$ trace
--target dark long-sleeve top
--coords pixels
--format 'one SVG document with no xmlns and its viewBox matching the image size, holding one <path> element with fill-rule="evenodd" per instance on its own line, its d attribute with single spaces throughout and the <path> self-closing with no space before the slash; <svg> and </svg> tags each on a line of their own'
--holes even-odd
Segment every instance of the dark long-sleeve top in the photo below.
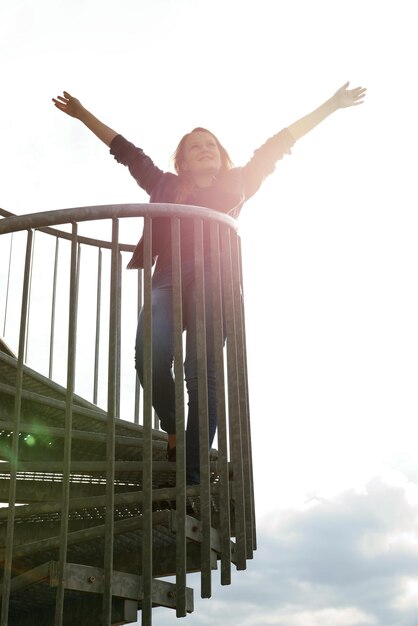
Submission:
<svg viewBox="0 0 418 626">
<path fill-rule="evenodd" d="M 186 198 L 181 200 L 182 204 L 206 207 L 237 217 L 243 205 L 259 188 L 266 177 L 274 171 L 276 162 L 288 154 L 295 141 L 289 130 L 285 128 L 269 139 L 255 151 L 249 162 L 244 166 L 221 171 L 210 187 L 194 187 Z M 117 135 L 110 144 L 110 152 L 118 162 L 126 166 L 141 188 L 149 194 L 150 202 L 165 203 L 179 203 L 178 197 L 182 182 L 178 175 L 163 171 L 154 164 L 150 157 L 145 154 L 142 149 L 136 147 L 121 135 Z M 153 218 L 152 239 L 152 257 L 158 259 L 158 269 L 171 263 L 171 235 L 170 218 Z M 182 260 L 193 254 L 193 220 L 184 218 L 181 224 L 181 246 Z M 141 238 L 128 265 L 130 269 L 143 267 L 143 247 Z"/>
</svg>

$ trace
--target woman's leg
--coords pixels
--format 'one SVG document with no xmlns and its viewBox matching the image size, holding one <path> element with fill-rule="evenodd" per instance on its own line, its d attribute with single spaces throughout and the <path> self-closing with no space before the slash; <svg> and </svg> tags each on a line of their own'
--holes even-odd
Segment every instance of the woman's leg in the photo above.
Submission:
<svg viewBox="0 0 418 626">
<path fill-rule="evenodd" d="M 199 420 L 198 387 L 196 336 L 196 315 L 195 290 L 193 285 L 189 292 L 187 300 L 187 329 L 185 371 L 186 382 L 189 398 L 189 406 L 186 437 L 186 454 L 187 480 L 188 484 L 195 484 L 200 482 L 199 460 Z M 216 396 L 216 385 L 213 330 L 211 286 L 211 278 L 208 271 L 206 276 L 205 303 L 207 378 L 208 410 L 209 422 L 209 435 L 208 448 L 211 448 L 216 431 L 217 423 Z"/>
<path fill-rule="evenodd" d="M 170 268 L 154 274 L 152 292 L 152 403 L 161 423 L 161 428 L 170 435 L 174 435 L 176 422 L 175 417 L 175 391 L 172 367 L 173 361 L 172 312 L 172 302 L 171 269 Z M 142 309 L 139 317 L 136 337 L 135 360 L 139 380 L 143 385 L 143 367 L 144 331 L 144 313 Z"/>
</svg>

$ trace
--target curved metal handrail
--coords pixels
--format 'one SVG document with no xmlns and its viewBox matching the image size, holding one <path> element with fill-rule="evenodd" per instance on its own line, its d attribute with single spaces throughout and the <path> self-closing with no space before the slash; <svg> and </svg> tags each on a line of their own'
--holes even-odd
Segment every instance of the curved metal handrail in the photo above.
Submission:
<svg viewBox="0 0 418 626">
<path fill-rule="evenodd" d="M 71 241 L 73 236 L 70 231 L 64 231 L 47 226 L 43 227 L 36 227 L 36 230 L 43 233 L 48 234 L 54 237 Z M 77 239 L 80 244 L 90 245 L 105 249 L 110 249 L 112 245 L 112 242 L 94 238 L 79 235 Z M 129 244 L 119 243 L 119 250 L 125 252 L 133 252 L 135 248 L 135 244 Z M 0 208 L 0 216 L 5 218 L 14 217 L 20 217 L 15 214 Z"/>
<path fill-rule="evenodd" d="M 120 217 L 190 217 L 204 218 L 210 221 L 215 221 L 228 225 L 237 230 L 237 221 L 229 215 L 210 209 L 198 206 L 166 203 L 143 203 L 141 204 L 119 204 L 79 207 L 46 211 L 11 217 L 6 217 L 0 221 L 0 234 L 4 234 L 24 230 L 74 222 L 91 221 L 99 219 L 110 219 Z"/>
</svg>

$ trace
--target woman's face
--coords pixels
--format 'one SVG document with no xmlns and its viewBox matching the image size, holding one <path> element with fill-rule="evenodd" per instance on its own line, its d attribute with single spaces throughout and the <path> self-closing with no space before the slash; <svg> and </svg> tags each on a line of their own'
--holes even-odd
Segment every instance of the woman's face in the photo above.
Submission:
<svg viewBox="0 0 418 626">
<path fill-rule="evenodd" d="M 188 171 L 197 184 L 202 183 L 206 180 L 210 182 L 218 173 L 221 167 L 221 155 L 216 141 L 212 134 L 206 131 L 193 131 L 187 138 L 185 142 L 181 171 Z"/>
</svg>

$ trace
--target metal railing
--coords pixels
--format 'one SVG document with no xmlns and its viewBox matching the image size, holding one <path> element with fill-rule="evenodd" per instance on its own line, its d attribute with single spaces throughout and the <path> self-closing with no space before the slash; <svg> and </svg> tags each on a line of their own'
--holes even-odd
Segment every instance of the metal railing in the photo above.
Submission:
<svg viewBox="0 0 418 626">
<path fill-rule="evenodd" d="M 190 592 L 186 585 L 188 571 L 201 571 L 201 597 L 211 597 L 214 560 L 220 560 L 220 584 L 231 583 L 231 565 L 243 570 L 256 547 L 240 240 L 232 217 L 201 207 L 163 204 L 136 204 L 75 208 L 17 216 L 0 209 L 0 318 L 6 347 L 0 354 L 5 371 L 14 370 L 14 385 L 0 374 L 0 427 L 10 443 L 7 453 L 1 453 L 0 471 L 9 478 L 7 506 L 0 515 L 4 523 L 3 573 L 1 626 L 31 623 L 14 617 L 13 595 L 39 579 L 33 572 L 45 566 L 45 559 L 55 563 L 53 610 L 46 596 L 42 623 L 62 626 L 79 605 L 71 594 L 81 592 L 83 599 L 92 588 L 93 573 L 86 584 L 71 582 L 86 567 L 100 567 L 104 580 L 94 592 L 102 597 L 100 615 L 93 624 L 129 623 L 116 615 L 122 588 L 138 585 L 136 591 L 124 595 L 129 610 L 140 607 L 143 626 L 152 624 L 152 606 L 160 604 L 175 607 L 178 618 L 191 611 Z M 162 487 L 158 476 L 169 474 L 173 466 L 164 460 L 165 434 L 160 431 L 152 406 L 152 321 L 151 302 L 152 258 L 151 246 L 153 219 L 165 217 L 171 224 L 175 401 L 176 407 L 177 459 L 171 483 Z M 200 485 L 186 486 L 181 237 L 181 222 L 185 219 L 193 219 L 199 409 Z M 209 452 L 205 309 L 205 263 L 210 263 L 217 398 L 217 460 Z M 120 220 L 136 217 L 144 220 L 144 270 L 123 272 L 124 258 L 135 246 L 120 243 Z M 47 423 L 52 442 L 60 441 L 61 458 L 57 461 L 45 455 L 30 462 L 24 443 L 39 430 L 43 417 L 52 407 L 62 415 Z M 55 513 L 60 528 L 37 542 L 27 542 L 19 536 L 24 519 Z M 133 365 L 133 354 L 125 356 L 134 342 L 137 315 L 143 306 L 145 340 L 143 392 L 139 385 Z M 22 486 L 27 478 L 39 486 L 45 476 L 54 476 L 61 486 L 61 495 L 42 496 L 48 503 L 24 499 Z M 171 550 L 175 565 L 159 571 L 155 556 L 162 554 L 157 526 L 163 514 L 175 538 Z M 136 566 L 120 572 L 120 536 L 130 541 L 136 528 Z M 92 498 L 74 498 L 74 491 L 82 478 L 103 484 L 102 493 Z M 71 547 L 92 540 L 97 553 L 86 563 L 75 563 Z M 102 240 L 80 235 L 80 225 L 85 222 L 102 231 L 105 219 L 111 226 L 111 237 Z M 91 507 L 100 508 L 101 525 L 74 530 L 73 516 L 75 511 L 79 519 L 92 518 Z M 89 438 L 104 445 L 100 461 L 82 457 L 82 447 Z M 26 382 L 35 372 L 54 382 L 47 394 L 45 380 L 38 381 L 44 391 L 34 391 Z M 161 576 L 169 573 L 176 575 L 170 605 Z M 137 455 L 127 461 L 118 451 L 122 444 Z M 82 412 L 93 417 L 90 426 L 79 426 Z M 39 412 L 36 424 L 28 418 L 27 406 Z M 210 237 L 210 251 L 204 248 L 204 228 Z M 200 548 L 193 558 L 191 544 Z M 97 615 L 97 603 L 93 602 L 91 611 Z M 71 231 L 55 228 L 70 224 Z M 58 386 L 64 390 L 61 400 Z"/>
</svg>

